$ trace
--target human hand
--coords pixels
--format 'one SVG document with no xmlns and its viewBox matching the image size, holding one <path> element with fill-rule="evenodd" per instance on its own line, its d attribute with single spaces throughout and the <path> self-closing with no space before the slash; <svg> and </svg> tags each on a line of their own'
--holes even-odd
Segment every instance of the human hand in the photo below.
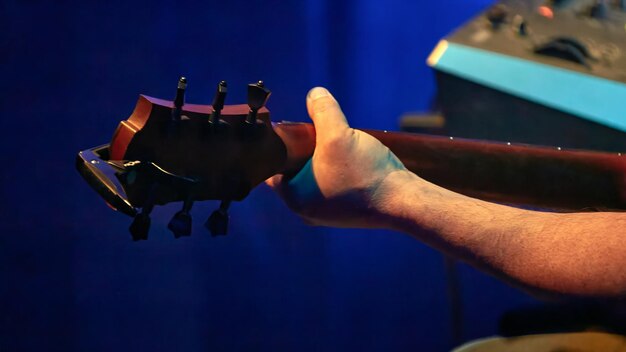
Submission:
<svg viewBox="0 0 626 352">
<path fill-rule="evenodd" d="M 364 132 L 350 128 L 338 103 L 325 88 L 318 87 L 311 90 L 307 96 L 307 108 L 316 130 L 316 146 L 312 159 L 297 175 L 290 179 L 278 174 L 265 182 L 282 197 L 290 208 L 301 216 L 308 224 L 315 225 L 341 227 L 385 227 L 385 214 L 383 210 L 394 192 L 398 192 L 398 187 L 393 185 L 398 176 L 410 173 L 393 153 L 375 138 Z"/>
</svg>

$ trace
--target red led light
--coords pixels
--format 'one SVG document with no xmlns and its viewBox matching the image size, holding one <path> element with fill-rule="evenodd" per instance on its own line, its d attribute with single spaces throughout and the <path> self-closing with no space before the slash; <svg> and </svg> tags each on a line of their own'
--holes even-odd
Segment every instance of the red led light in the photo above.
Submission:
<svg viewBox="0 0 626 352">
<path fill-rule="evenodd" d="M 550 7 L 546 6 L 541 6 L 539 7 L 538 8 L 538 12 L 540 15 L 549 19 L 553 19 L 554 15 L 554 13 L 552 9 Z"/>
</svg>

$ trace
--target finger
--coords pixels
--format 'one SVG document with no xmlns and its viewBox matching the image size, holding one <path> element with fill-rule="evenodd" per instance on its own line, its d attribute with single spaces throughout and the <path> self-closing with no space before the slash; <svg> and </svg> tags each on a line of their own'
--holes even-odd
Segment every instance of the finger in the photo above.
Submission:
<svg viewBox="0 0 626 352">
<path fill-rule="evenodd" d="M 315 87 L 308 92 L 307 99 L 307 106 L 308 112 L 315 126 L 317 139 L 318 144 L 333 137 L 349 128 L 347 121 L 337 102 L 327 89 L 320 87 Z"/>
</svg>

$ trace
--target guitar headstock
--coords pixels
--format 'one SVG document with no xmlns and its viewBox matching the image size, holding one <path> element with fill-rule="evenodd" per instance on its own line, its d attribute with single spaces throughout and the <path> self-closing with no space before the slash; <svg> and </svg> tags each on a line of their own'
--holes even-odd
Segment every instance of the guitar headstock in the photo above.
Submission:
<svg viewBox="0 0 626 352">
<path fill-rule="evenodd" d="M 221 205 L 207 220 L 206 225 L 214 236 L 226 234 L 228 222 L 228 208 L 231 202 L 241 200 L 257 185 L 283 169 L 286 159 L 286 147 L 273 130 L 268 110 L 264 107 L 271 93 L 262 82 L 248 85 L 248 105 L 224 105 L 228 87 L 224 81 L 219 82 L 212 105 L 185 104 L 184 97 L 188 81 L 181 76 L 174 101 L 168 101 L 141 95 L 131 117 L 119 124 L 110 144 L 79 152 L 77 159 L 77 167 L 80 173 L 111 207 L 134 218 L 130 231 L 134 240 L 147 239 L 150 223 L 150 213 L 155 205 L 161 205 L 173 202 L 183 202 L 182 209 L 174 215 L 168 226 L 176 237 L 187 236 L 191 233 L 191 207 L 195 201 L 210 200 L 222 200 Z"/>
</svg>

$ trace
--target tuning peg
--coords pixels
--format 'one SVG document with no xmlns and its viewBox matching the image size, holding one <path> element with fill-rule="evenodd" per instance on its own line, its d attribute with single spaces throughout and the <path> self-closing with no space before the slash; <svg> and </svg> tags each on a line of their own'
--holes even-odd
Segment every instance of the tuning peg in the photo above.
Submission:
<svg viewBox="0 0 626 352">
<path fill-rule="evenodd" d="M 271 90 L 267 89 L 262 81 L 252 84 L 248 84 L 248 105 L 250 108 L 249 112 L 246 118 L 246 123 L 252 124 L 256 122 L 257 112 L 265 105 L 271 94 Z"/>
<path fill-rule="evenodd" d="M 210 231 L 212 236 L 215 237 L 221 235 L 226 235 L 228 231 L 228 224 L 229 220 L 228 209 L 230 205 L 230 201 L 222 201 L 219 208 L 212 213 L 205 223 L 205 227 Z"/>
<path fill-rule="evenodd" d="M 172 121 L 180 121 L 182 112 L 182 108 L 184 104 L 185 100 L 185 92 L 187 85 L 187 80 L 185 77 L 181 76 L 178 81 L 177 89 L 176 94 L 174 101 L 174 106 L 172 110 L 171 117 Z"/>
<path fill-rule="evenodd" d="M 134 241 L 147 240 L 151 222 L 150 215 L 154 207 L 155 200 L 155 196 L 158 186 L 156 182 L 152 182 L 148 189 L 145 200 L 143 202 L 140 213 L 135 216 L 133 221 L 129 228 L 131 234 Z M 143 164 L 134 162 L 131 162 L 126 165 L 130 165 L 131 171 L 133 167 L 141 168 Z"/>
<path fill-rule="evenodd" d="M 150 215 L 154 205 L 151 200 L 148 200 L 142 209 L 140 213 L 136 215 L 132 223 L 129 228 L 129 230 L 134 241 L 147 240 L 151 222 Z"/>
<path fill-rule="evenodd" d="M 151 222 L 150 216 L 142 212 L 136 215 L 129 229 L 129 230 L 134 241 L 144 240 L 148 240 L 148 235 Z"/>
<path fill-rule="evenodd" d="M 182 111 L 185 99 L 185 92 L 187 85 L 187 79 L 181 76 L 178 81 L 177 89 L 176 94 L 174 101 L 174 105 L 171 111 L 170 119 L 169 124 L 166 125 L 166 133 L 168 137 L 175 135 L 177 131 L 177 127 L 181 119 Z"/>
<path fill-rule="evenodd" d="M 222 81 L 218 84 L 216 93 L 212 104 L 213 110 L 209 118 L 209 122 L 213 124 L 219 122 L 220 115 L 223 108 L 227 92 L 227 81 Z"/>
<path fill-rule="evenodd" d="M 190 196 L 184 201 L 182 210 L 176 213 L 172 218 L 168 224 L 168 229 L 172 231 L 176 239 L 184 236 L 190 236 L 192 227 L 192 218 L 190 214 L 190 211 L 193 205 L 193 201 Z"/>
</svg>

